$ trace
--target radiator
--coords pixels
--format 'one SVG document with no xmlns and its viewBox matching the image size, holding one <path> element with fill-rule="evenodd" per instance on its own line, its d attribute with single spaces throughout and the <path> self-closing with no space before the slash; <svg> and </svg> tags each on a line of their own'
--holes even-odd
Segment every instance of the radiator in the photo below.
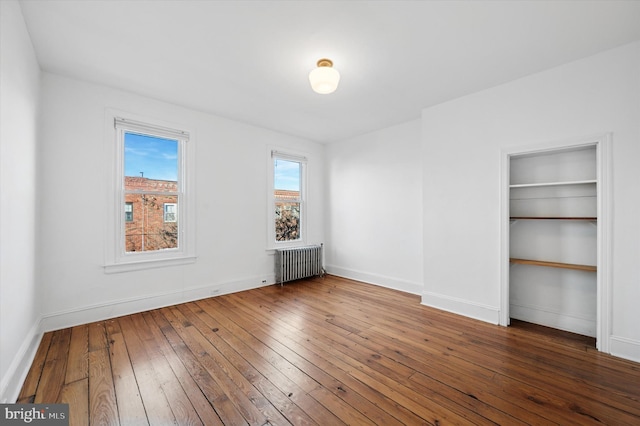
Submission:
<svg viewBox="0 0 640 426">
<path fill-rule="evenodd" d="M 281 284 L 290 281 L 313 276 L 320 276 L 324 274 L 323 263 L 323 244 L 296 248 L 282 249 L 277 249 L 275 255 L 275 268 L 276 282 Z"/>
</svg>

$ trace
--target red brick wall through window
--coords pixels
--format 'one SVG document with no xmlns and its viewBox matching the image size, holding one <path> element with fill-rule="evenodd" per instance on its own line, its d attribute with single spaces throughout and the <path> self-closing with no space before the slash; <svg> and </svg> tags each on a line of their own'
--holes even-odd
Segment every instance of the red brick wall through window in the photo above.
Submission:
<svg viewBox="0 0 640 426">
<path fill-rule="evenodd" d="M 178 247 L 177 231 L 179 218 L 175 216 L 176 222 L 165 221 L 165 204 L 178 204 L 177 195 L 160 195 L 147 193 L 157 191 L 177 193 L 177 181 L 155 180 L 142 177 L 125 177 L 125 191 L 140 191 L 135 194 L 126 194 L 124 203 L 132 203 L 132 221 L 125 221 L 125 246 L 126 252 L 151 251 Z"/>
</svg>

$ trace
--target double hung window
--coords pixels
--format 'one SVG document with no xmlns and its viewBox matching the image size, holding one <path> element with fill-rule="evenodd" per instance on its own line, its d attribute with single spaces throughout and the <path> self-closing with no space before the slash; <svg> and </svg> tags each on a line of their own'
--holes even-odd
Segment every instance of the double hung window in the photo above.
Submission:
<svg viewBox="0 0 640 426">
<path fill-rule="evenodd" d="M 188 219 L 193 216 L 191 196 L 188 186 L 187 168 L 194 166 L 187 155 L 189 138 L 188 132 L 122 118 L 114 117 L 116 166 L 113 186 L 115 198 L 116 215 L 113 219 L 111 257 L 107 259 L 107 270 L 119 265 L 116 271 L 156 266 L 161 262 L 175 263 L 176 259 L 193 258 L 193 224 Z"/>
</svg>

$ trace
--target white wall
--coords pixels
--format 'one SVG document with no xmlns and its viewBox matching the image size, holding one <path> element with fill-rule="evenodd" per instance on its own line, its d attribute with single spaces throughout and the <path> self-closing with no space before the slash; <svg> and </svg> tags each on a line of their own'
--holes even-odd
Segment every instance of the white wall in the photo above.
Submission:
<svg viewBox="0 0 640 426">
<path fill-rule="evenodd" d="M 613 291 L 611 353 L 640 361 L 640 312 L 637 308 L 640 292 L 640 195 L 638 188 L 640 176 L 640 41 L 625 46 L 424 110 L 422 116 L 424 181 L 424 267 L 425 287 L 423 303 L 497 323 L 500 303 L 500 153 L 502 149 L 575 139 L 580 137 L 611 132 L 613 143 L 613 236 Z"/>
<path fill-rule="evenodd" d="M 420 295 L 422 288 L 422 186 L 420 119 L 328 145 L 326 149 L 327 203 L 327 268 L 330 273 L 405 291 Z"/>
<path fill-rule="evenodd" d="M 274 282 L 273 253 L 267 251 L 267 179 L 268 145 L 294 149 L 308 154 L 309 191 L 308 230 L 310 243 L 321 243 L 324 237 L 323 196 L 323 145 L 112 89 L 43 72 L 42 87 L 42 115 L 40 191 L 41 228 L 39 234 L 40 266 L 37 277 L 42 286 L 44 329 L 54 329 L 197 298 L 208 297 L 214 292 L 225 293 L 264 285 L 261 281 Z M 196 148 L 197 260 L 195 264 L 132 272 L 104 274 L 106 206 L 110 199 L 105 194 L 109 163 L 105 156 L 105 128 L 106 109 L 114 109 L 160 121 L 183 125 L 192 132 L 191 142 Z"/>
<path fill-rule="evenodd" d="M 39 316 L 38 307 L 38 295 L 35 278 L 36 216 L 36 149 L 39 85 L 40 71 L 22 15 L 19 4 L 14 1 L 0 1 L 0 206 L 0 402 L 13 401 L 17 396 L 15 389 L 20 387 L 39 337 L 37 330 Z"/>
</svg>

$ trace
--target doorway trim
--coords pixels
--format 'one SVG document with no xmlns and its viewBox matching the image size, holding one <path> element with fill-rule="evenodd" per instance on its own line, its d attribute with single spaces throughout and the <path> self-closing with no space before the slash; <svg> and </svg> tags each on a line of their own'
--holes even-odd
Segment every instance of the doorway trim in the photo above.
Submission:
<svg viewBox="0 0 640 426">
<path fill-rule="evenodd" d="M 596 146 L 597 192 L 597 291 L 596 348 L 600 351 L 610 354 L 611 320 L 612 301 L 611 256 L 612 251 L 611 238 L 612 233 L 611 166 L 611 145 L 612 135 L 608 133 L 578 139 L 509 148 L 501 150 L 500 201 L 500 231 L 501 235 L 500 264 L 500 305 L 499 324 L 507 327 L 510 323 L 509 272 L 509 242 L 510 226 L 509 203 L 510 157 L 525 154 L 541 153 L 590 146 Z"/>
</svg>

